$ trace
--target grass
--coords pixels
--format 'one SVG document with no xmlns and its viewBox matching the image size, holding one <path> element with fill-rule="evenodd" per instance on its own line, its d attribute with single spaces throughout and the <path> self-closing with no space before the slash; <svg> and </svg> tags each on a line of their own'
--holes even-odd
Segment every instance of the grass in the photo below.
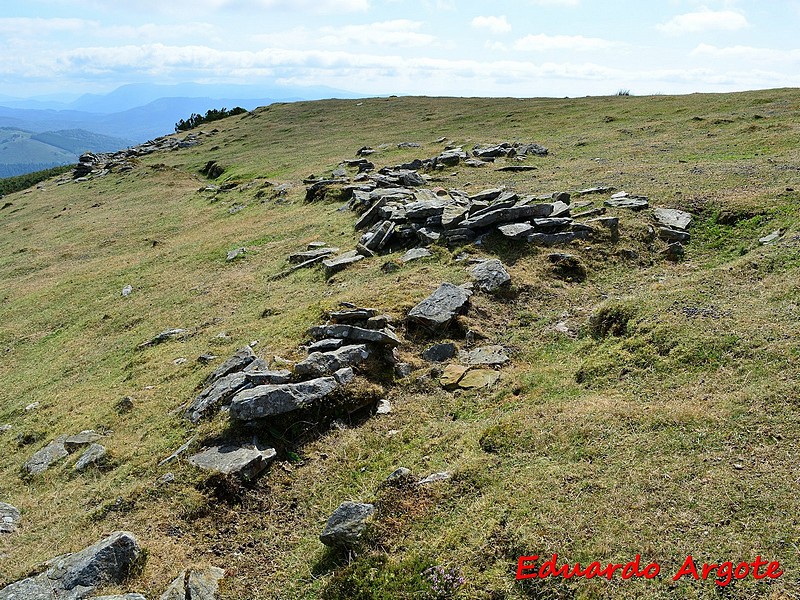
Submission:
<svg viewBox="0 0 800 600">
<path fill-rule="evenodd" d="M 213 123 L 218 130 L 196 147 L 140 159 L 133 171 L 86 182 L 43 186 L 7 196 L 12 205 L 0 214 L 0 419 L 13 429 L 0 435 L 0 499 L 22 509 L 24 523 L 18 534 L 0 539 L 0 582 L 15 581 L 52 556 L 81 548 L 114 529 L 131 529 L 149 551 L 144 571 L 125 587 L 156 598 L 184 567 L 211 564 L 229 569 L 222 598 L 422 598 L 431 593 L 422 571 L 434 565 L 457 568 L 465 579 L 458 598 L 790 598 L 800 594 L 797 520 L 798 376 L 797 207 L 800 163 L 797 89 L 722 95 L 587 98 L 558 100 L 397 98 L 279 104 Z M 494 238 L 469 254 L 497 254 L 508 264 L 515 286 L 506 299 L 477 295 L 462 324 L 511 349 L 512 361 L 493 390 L 449 393 L 439 389 L 419 355 L 431 340 L 410 336 L 400 351 L 418 370 L 387 390 L 393 413 L 314 433 L 285 449 L 267 474 L 250 488 L 228 491 L 181 461 L 159 468 L 158 462 L 196 433 L 197 444 L 227 431 L 223 414 L 192 428 L 179 414 L 214 365 L 203 366 L 194 359 L 207 351 L 223 357 L 255 339 L 259 355 L 298 359 L 305 331 L 342 300 L 379 308 L 398 319 L 442 281 L 465 282 L 469 277 L 453 251 L 436 247 L 435 258 L 383 274 L 380 265 L 396 256 L 363 261 L 327 281 L 314 269 L 272 281 L 290 254 L 319 239 L 348 250 L 355 245 L 354 216 L 334 203 L 304 204 L 303 177 L 328 174 L 365 144 L 378 150 L 369 158 L 380 167 L 439 153 L 441 136 L 468 149 L 481 142 L 532 141 L 548 146 L 551 155 L 527 159 L 539 169 L 521 174 L 458 167 L 434 174 L 434 184 L 473 191 L 501 185 L 534 194 L 604 185 L 650 197 L 652 205 L 690 210 L 696 217 L 684 262 L 667 263 L 648 234 L 647 214 L 620 213 L 620 240 L 570 247 L 588 271 L 585 282 L 566 281 L 555 275 L 543 249 L 513 247 Z M 689 553 L 702 560 L 780 560 L 787 574 L 769 584 L 741 581 L 722 589 L 710 582 L 570 580 L 513 581 L 519 555 L 556 553 L 565 561 L 626 562 L 638 554 L 674 573 Z M 20 465 L 49 439 L 89 428 L 106 431 L 111 467 L 76 476 L 67 461 L 35 479 L 20 478 Z M 329 554 L 317 539 L 329 514 L 344 500 L 376 502 L 379 515 L 356 555 Z M 400 465 L 420 476 L 448 469 L 454 479 L 425 489 L 381 484 Z M 139 351 L 137 345 L 171 326 L 188 329 L 186 338 Z M 211 159 L 227 168 L 213 183 L 198 172 Z M 292 185 L 286 197 L 273 198 L 264 182 Z M 781 241 L 761 247 L 757 237 L 785 228 Z M 225 253 L 242 245 L 249 249 L 244 258 L 226 264 Z M 200 192 L 207 184 L 240 183 L 225 193 Z M 120 413 L 114 405 L 125 395 L 133 398 L 134 410 Z M 553 329 L 562 320 L 578 333 L 570 338 Z M 409 140 L 422 148 L 396 148 Z"/>
</svg>

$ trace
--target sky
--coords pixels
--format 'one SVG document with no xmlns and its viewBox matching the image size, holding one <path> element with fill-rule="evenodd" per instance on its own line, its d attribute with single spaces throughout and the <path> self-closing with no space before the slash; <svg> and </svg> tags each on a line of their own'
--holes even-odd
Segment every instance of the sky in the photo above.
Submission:
<svg viewBox="0 0 800 600">
<path fill-rule="evenodd" d="M 386 95 L 555 97 L 615 94 L 624 89 L 635 95 L 713 92 L 800 86 L 800 0 L 490 0 L 0 0 L 0 96 L 23 97 L 56 94 L 104 93 L 126 83 L 222 83 L 332 87 L 367 95 Z"/>
</svg>

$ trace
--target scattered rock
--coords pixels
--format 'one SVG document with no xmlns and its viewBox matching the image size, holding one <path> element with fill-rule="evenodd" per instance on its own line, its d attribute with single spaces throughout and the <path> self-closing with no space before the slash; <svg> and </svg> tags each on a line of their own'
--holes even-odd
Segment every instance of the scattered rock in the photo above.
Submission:
<svg viewBox="0 0 800 600">
<path fill-rule="evenodd" d="M 759 238 L 759 242 L 762 246 L 773 242 L 780 238 L 782 234 L 782 230 L 777 230 L 763 237 Z"/>
<path fill-rule="evenodd" d="M 235 249 L 228 251 L 226 257 L 226 261 L 229 262 L 233 261 L 239 258 L 244 257 L 247 252 L 247 247 L 240 247 Z"/>
<path fill-rule="evenodd" d="M 157 345 L 176 338 L 181 335 L 187 333 L 187 330 L 178 328 L 174 328 L 172 329 L 164 330 L 148 341 L 139 344 L 138 348 L 141 349 Z"/>
<path fill-rule="evenodd" d="M 146 597 L 138 593 L 126 593 L 128 594 L 112 595 L 106 596 L 92 597 L 92 600 L 147 600 Z"/>
<path fill-rule="evenodd" d="M 209 447 L 194 455 L 188 459 L 191 464 L 204 470 L 221 473 L 226 476 L 235 475 L 246 481 L 252 480 L 265 470 L 270 462 L 274 459 L 277 453 L 273 448 L 267 447 L 255 442 L 249 445 L 237 444 L 226 444 Z"/>
<path fill-rule="evenodd" d="M 510 285 L 511 277 L 500 260 L 496 259 L 490 259 L 482 262 L 471 268 L 470 272 L 480 290 L 490 293 L 496 292 Z"/>
<path fill-rule="evenodd" d="M 336 338 L 345 339 L 357 342 L 366 342 L 391 347 L 396 347 L 401 345 L 401 341 L 393 332 L 386 330 L 373 330 L 351 325 L 338 324 L 311 327 L 307 333 L 313 338 L 318 340 L 328 338 Z"/>
<path fill-rule="evenodd" d="M 466 310 L 471 293 L 464 288 L 448 283 L 442 283 L 432 294 L 411 309 L 408 315 L 408 320 L 429 328 L 446 328 L 454 318 Z"/>
<path fill-rule="evenodd" d="M 24 463 L 23 470 L 31 475 L 35 475 L 44 472 L 53 464 L 67 457 L 68 453 L 64 445 L 64 441 L 68 436 L 60 436 L 46 446 L 35 453 Z"/>
<path fill-rule="evenodd" d="M 442 375 L 440 378 L 440 384 L 447 389 L 452 388 L 457 386 L 459 382 L 468 371 L 468 367 L 454 364 L 451 364 L 446 366 Z"/>
<path fill-rule="evenodd" d="M 410 477 L 412 473 L 411 470 L 405 467 L 400 467 L 387 476 L 385 481 L 389 482 Z"/>
<path fill-rule="evenodd" d="M 685 254 L 685 250 L 683 245 L 679 242 L 675 242 L 670 244 L 663 252 L 664 256 L 669 260 L 677 262 L 683 258 Z"/>
<path fill-rule="evenodd" d="M 295 372 L 302 376 L 320 377 L 328 375 L 345 367 L 357 365 L 369 358 L 370 352 L 365 344 L 344 346 L 339 349 L 327 352 L 313 352 L 305 359 L 295 365 Z"/>
<path fill-rule="evenodd" d="M 180 574 L 160 597 L 160 600 L 216 600 L 220 581 L 225 575 L 225 570 L 217 567 L 208 567 L 204 569 L 191 569 Z"/>
<path fill-rule="evenodd" d="M 137 540 L 131 533 L 120 531 L 79 552 L 63 555 L 48 562 L 48 568 L 42 573 L 14 583 L 0 589 L 0 599 L 5 600 L 80 600 L 88 597 L 100 586 L 110 584 L 119 584 L 126 578 L 139 561 L 142 551 Z"/>
<path fill-rule="evenodd" d="M 496 383 L 499 379 L 500 375 L 497 371 L 485 369 L 475 369 L 467 372 L 458 382 L 458 387 L 465 389 L 473 389 L 486 387 L 490 387 Z"/>
<path fill-rule="evenodd" d="M 373 504 L 368 504 L 349 502 L 344 502 L 330 516 L 320 537 L 322 543 L 330 547 L 348 547 L 357 543 L 365 528 L 367 521 L 373 514 L 375 510 Z"/>
<path fill-rule="evenodd" d="M 409 250 L 401 256 L 400 260 L 403 264 L 413 261 L 432 256 L 432 253 L 428 249 L 424 248 L 416 248 Z"/>
<path fill-rule="evenodd" d="M 128 296 L 132 293 L 133 289 L 131 285 L 125 285 L 122 289 L 121 294 L 124 298 Z"/>
<path fill-rule="evenodd" d="M 129 412 L 134 409 L 134 404 L 133 399 L 129 396 L 125 396 L 119 400 L 115 403 L 115 407 L 116 411 L 121 414 Z"/>
<path fill-rule="evenodd" d="M 195 435 L 190 439 L 183 444 L 175 451 L 170 455 L 158 463 L 159 468 L 160 467 L 165 465 L 178 459 L 181 455 L 185 453 L 194 442 L 198 436 Z"/>
<path fill-rule="evenodd" d="M 653 212 L 654 219 L 658 225 L 670 229 L 683 231 L 687 230 L 692 221 L 692 214 L 680 210 L 674 209 L 657 208 Z"/>
<path fill-rule="evenodd" d="M 365 258 L 354 250 L 352 251 L 346 252 L 334 258 L 322 260 L 322 263 L 325 269 L 325 274 L 326 278 L 330 278 L 335 274 L 349 266 Z"/>
<path fill-rule="evenodd" d="M 501 366 L 510 360 L 503 347 L 498 345 L 477 348 L 469 351 L 461 351 L 459 354 L 459 359 L 462 364 L 468 366 Z"/>
<path fill-rule="evenodd" d="M 85 430 L 75 435 L 68 436 L 64 439 L 63 444 L 68 453 L 74 453 L 82 447 L 91 444 L 100 440 L 103 436 L 100 434 L 91 430 Z"/>
<path fill-rule="evenodd" d="M 207 383 L 211 383 L 232 373 L 241 371 L 256 359 L 256 355 L 250 346 L 244 346 L 236 351 L 236 353 L 214 370 L 207 378 Z"/>
<path fill-rule="evenodd" d="M 442 343 L 431 346 L 424 351 L 422 355 L 423 359 L 430 362 L 444 362 L 452 358 L 456 352 L 456 346 L 452 343 Z"/>
<path fill-rule="evenodd" d="M 434 473 L 418 481 L 416 484 L 420 486 L 438 482 L 445 481 L 451 478 L 452 474 L 449 472 L 446 471 L 442 472 Z"/>
<path fill-rule="evenodd" d="M 649 203 L 647 197 L 637 196 L 631 196 L 624 193 L 620 193 L 625 195 L 616 194 L 604 202 L 604 205 L 613 208 L 622 208 L 637 211 L 645 209 L 649 207 Z"/>
<path fill-rule="evenodd" d="M 74 470 L 79 472 L 84 470 L 91 465 L 101 465 L 105 460 L 107 455 L 107 451 L 105 447 L 96 443 L 92 443 L 79 458 L 74 466 Z"/>
<path fill-rule="evenodd" d="M 376 407 L 376 414 L 389 414 L 391 411 L 391 404 L 388 400 L 384 398 L 379 400 Z"/>
<path fill-rule="evenodd" d="M 20 511 L 15 507 L 6 503 L 0 502 L 0 534 L 8 533 L 12 533 L 16 530 L 21 518 Z"/>
<path fill-rule="evenodd" d="M 322 247 L 320 248 L 315 248 L 302 252 L 297 253 L 290 255 L 288 261 L 292 264 L 309 263 L 307 262 L 316 259 L 320 260 L 338 252 L 339 252 L 339 248 L 327 247 Z"/>
<path fill-rule="evenodd" d="M 229 403 L 239 391 L 253 386 L 244 371 L 234 372 L 214 380 L 212 384 L 208 386 L 196 397 L 185 411 L 184 416 L 195 424 L 206 415 Z"/>
</svg>

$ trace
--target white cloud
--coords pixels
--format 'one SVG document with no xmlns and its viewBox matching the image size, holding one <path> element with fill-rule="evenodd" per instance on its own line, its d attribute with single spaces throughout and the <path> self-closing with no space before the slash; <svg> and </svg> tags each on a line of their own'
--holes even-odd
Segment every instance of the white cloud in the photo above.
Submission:
<svg viewBox="0 0 800 600">
<path fill-rule="evenodd" d="M 580 5 L 580 0 L 530 0 L 532 4 L 540 6 L 559 6 L 572 7 Z"/>
<path fill-rule="evenodd" d="M 75 32 L 97 23 L 77 18 L 0 18 L 0 33 L 11 35 L 40 35 L 58 32 Z"/>
<path fill-rule="evenodd" d="M 728 47 L 721 47 L 705 44 L 699 44 L 691 53 L 692 56 L 709 57 L 720 59 L 730 59 L 738 61 L 760 61 L 772 63 L 789 61 L 794 62 L 800 61 L 800 49 L 783 50 L 768 48 L 760 48 L 740 45 Z"/>
<path fill-rule="evenodd" d="M 729 31 L 736 31 L 749 27 L 749 23 L 743 14 L 730 10 L 713 11 L 706 7 L 699 11 L 677 15 L 665 23 L 655 26 L 659 30 L 671 35 L 678 35 L 686 33 L 696 33 L 716 30 Z"/>
<path fill-rule="evenodd" d="M 345 45 L 365 45 L 411 47 L 419 47 L 432 45 L 438 40 L 435 36 L 418 32 L 425 23 L 401 19 L 360 25 L 350 25 L 336 28 L 326 27 L 321 30 L 321 35 L 315 42 L 324 45 L 338 46 Z"/>
<path fill-rule="evenodd" d="M 519 39 L 514 42 L 514 49 L 521 51 L 545 51 L 558 50 L 581 51 L 590 51 L 608 49 L 622 46 L 623 44 L 605 39 L 580 36 L 554 35 L 539 34 L 537 35 L 529 35 Z"/>
<path fill-rule="evenodd" d="M 500 16 L 477 16 L 471 20 L 472 27 L 478 29 L 487 29 L 493 34 L 500 34 L 508 32 L 512 30 L 512 26 L 508 21 L 505 15 Z"/>
</svg>

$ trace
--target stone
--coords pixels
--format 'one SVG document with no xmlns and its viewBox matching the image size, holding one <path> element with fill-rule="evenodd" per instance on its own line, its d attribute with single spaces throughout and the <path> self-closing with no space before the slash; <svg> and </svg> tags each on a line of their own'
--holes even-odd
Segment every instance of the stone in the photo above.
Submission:
<svg viewBox="0 0 800 600">
<path fill-rule="evenodd" d="M 250 381 L 244 372 L 234 372 L 219 378 L 215 379 L 212 384 L 206 387 L 191 403 L 184 412 L 184 417 L 193 423 L 197 423 L 208 414 L 229 403 L 238 392 L 252 386 Z"/>
<path fill-rule="evenodd" d="M 366 308 L 355 308 L 350 310 L 338 311 L 332 311 L 328 313 L 329 318 L 335 323 L 347 323 L 362 322 L 375 316 L 379 313 L 376 309 Z"/>
<path fill-rule="evenodd" d="M 230 416 L 233 421 L 248 421 L 282 414 L 302 408 L 314 402 L 322 399 L 338 388 L 339 384 L 334 377 L 324 377 L 293 384 L 282 384 L 264 385 L 241 391 L 233 399 L 230 406 Z"/>
<path fill-rule="evenodd" d="M 527 239 L 527 236 L 534 232 L 534 227 L 529 223 L 514 223 L 512 224 L 502 225 L 498 227 L 498 231 L 504 236 L 510 239 L 519 240 Z"/>
<path fill-rule="evenodd" d="M 531 225 L 538 231 L 548 232 L 553 231 L 562 230 L 570 226 L 573 222 L 572 218 L 562 217 L 549 217 L 545 218 L 535 218 L 531 220 Z"/>
<path fill-rule="evenodd" d="M 13 533 L 16 529 L 21 519 L 21 515 L 19 509 L 7 503 L 0 502 L 0 534 L 9 533 Z"/>
<path fill-rule="evenodd" d="M 225 575 L 225 570 L 217 567 L 209 567 L 202 569 L 191 569 L 183 572 L 173 580 L 164 593 L 160 596 L 160 600 L 216 600 L 220 581 Z"/>
<path fill-rule="evenodd" d="M 663 251 L 663 255 L 669 260 L 676 262 L 681 260 L 684 256 L 685 252 L 684 246 L 679 242 L 673 242 Z"/>
<path fill-rule="evenodd" d="M 391 482 L 396 480 L 403 479 L 410 477 L 412 473 L 411 470 L 405 467 L 400 467 L 387 476 L 385 482 Z"/>
<path fill-rule="evenodd" d="M 67 436 L 60 436 L 32 455 L 23 465 L 23 470 L 31 475 L 35 475 L 44 472 L 53 464 L 67 457 L 68 453 L 64 445 L 64 441 Z"/>
<path fill-rule="evenodd" d="M 250 346 L 244 346 L 236 351 L 235 354 L 220 365 L 210 374 L 206 380 L 209 383 L 235 372 L 241 371 L 256 359 L 254 352 Z"/>
<path fill-rule="evenodd" d="M 405 206 L 406 219 L 416 221 L 424 220 L 432 216 L 441 216 L 444 210 L 445 202 L 437 197 L 433 199 L 414 202 L 406 205 Z"/>
<path fill-rule="evenodd" d="M 548 234 L 546 233 L 534 233 L 528 236 L 527 241 L 532 244 L 537 245 L 549 246 L 569 243 L 578 239 L 585 239 L 590 235 L 590 231 L 584 231 L 572 231 Z"/>
<path fill-rule="evenodd" d="M 122 288 L 121 294 L 124 298 L 128 296 L 132 293 L 133 289 L 131 285 L 127 285 Z"/>
<path fill-rule="evenodd" d="M 456 346 L 452 343 L 442 343 L 431 346 L 424 351 L 422 355 L 423 359 L 430 362 L 444 362 L 452 358 L 456 352 Z"/>
<path fill-rule="evenodd" d="M 480 290 L 490 293 L 494 293 L 510 285 L 511 277 L 500 260 L 496 259 L 492 259 L 481 262 L 470 269 L 470 274 L 475 280 Z"/>
<path fill-rule="evenodd" d="M 457 166 L 459 162 L 468 158 L 468 154 L 460 148 L 456 148 L 444 151 L 439 155 L 433 161 L 436 166 Z"/>
<path fill-rule="evenodd" d="M 188 459 L 189 463 L 201 469 L 218 473 L 228 476 L 235 475 L 246 481 L 251 481 L 264 471 L 277 454 L 275 449 L 256 443 L 247 445 L 236 443 L 217 445 L 206 448 Z"/>
<path fill-rule="evenodd" d="M 425 258 L 432 256 L 432 254 L 429 249 L 423 248 L 415 248 L 408 251 L 400 257 L 400 261 L 405 264 L 406 263 Z"/>
<path fill-rule="evenodd" d="M 340 369 L 357 365 L 369 358 L 370 352 L 365 344 L 344 346 L 339 349 L 328 352 L 313 352 L 305 359 L 295 365 L 295 372 L 301 376 L 320 377 L 331 374 Z"/>
<path fill-rule="evenodd" d="M 172 329 L 168 329 L 161 332 L 149 340 L 138 345 L 139 350 L 140 349 L 157 345 L 176 338 L 182 334 L 187 333 L 187 330 L 179 328 L 174 328 Z"/>
<path fill-rule="evenodd" d="M 343 324 L 334 324 L 311 327 L 308 331 L 308 335 L 315 339 L 334 338 L 346 339 L 357 342 L 367 342 L 392 347 L 398 347 L 402 342 L 393 332 L 386 330 L 376 330 Z"/>
<path fill-rule="evenodd" d="M 242 257 L 247 253 L 247 247 L 240 247 L 235 249 L 228 251 L 226 257 L 226 262 L 230 262 Z"/>
<path fill-rule="evenodd" d="M 603 194 L 612 192 L 615 188 L 608 186 L 599 186 L 597 187 L 593 187 L 584 189 L 575 193 L 578 195 L 599 194 Z"/>
<path fill-rule="evenodd" d="M 322 263 L 325 269 L 325 274 L 327 278 L 329 278 L 347 267 L 365 258 L 354 250 L 352 251 L 346 252 L 336 257 L 323 260 Z"/>
<path fill-rule="evenodd" d="M 498 372 L 486 369 L 475 369 L 467 372 L 458 382 L 458 387 L 465 389 L 473 389 L 486 387 L 490 387 L 498 381 L 500 376 Z"/>
<path fill-rule="evenodd" d="M 253 385 L 278 384 L 287 383 L 291 381 L 292 373 L 288 370 L 266 370 L 247 370 L 244 374 L 248 382 Z"/>
<path fill-rule="evenodd" d="M 658 236 L 663 240 L 670 242 L 688 242 L 690 239 L 690 234 L 684 231 L 672 229 L 665 227 L 658 227 Z"/>
<path fill-rule="evenodd" d="M 684 231 L 688 228 L 692 221 L 692 215 L 684 211 L 673 209 L 658 208 L 653 211 L 654 219 L 658 225 L 671 229 Z"/>
<path fill-rule="evenodd" d="M 420 486 L 438 482 L 446 481 L 452 477 L 451 472 L 442 472 L 434 473 L 418 481 L 416 485 Z"/>
<path fill-rule="evenodd" d="M 101 465 L 105 460 L 107 456 L 107 451 L 105 447 L 96 443 L 92 443 L 83 453 L 73 467 L 75 471 L 81 472 L 91 465 Z"/>
<path fill-rule="evenodd" d="M 412 365 L 404 362 L 399 362 L 394 367 L 394 374 L 396 378 L 400 379 L 405 378 L 411 375 L 414 369 Z"/>
<path fill-rule="evenodd" d="M 552 213 L 553 205 L 548 203 L 536 204 L 517 205 L 509 207 L 490 210 L 479 215 L 470 217 L 461 223 L 462 227 L 475 229 L 478 228 L 488 227 L 497 223 L 517 223 L 531 218 L 548 217 Z"/>
<path fill-rule="evenodd" d="M 649 207 L 648 198 L 636 196 L 625 196 L 627 197 L 614 198 L 604 201 L 605 206 L 613 208 L 622 208 L 637 211 L 645 209 Z"/>
<path fill-rule="evenodd" d="M 359 218 L 353 227 L 358 231 L 372 226 L 380 219 L 381 211 L 387 201 L 387 197 L 382 197 L 373 203 Z"/>
<path fill-rule="evenodd" d="M 376 508 L 371 504 L 344 502 L 330 516 L 320 537 L 322 543 L 330 547 L 350 547 L 358 541 L 366 527 L 367 520 L 373 515 Z"/>
<path fill-rule="evenodd" d="M 91 430 L 85 430 L 77 434 L 65 437 L 63 444 L 68 453 L 73 453 L 82 447 L 93 443 L 104 437 L 100 434 Z"/>
<path fill-rule="evenodd" d="M 469 351 L 461 351 L 459 354 L 459 359 L 462 364 L 469 366 L 477 366 L 481 365 L 490 366 L 501 366 L 510 360 L 503 347 L 498 345 L 494 345 L 477 348 Z"/>
<path fill-rule="evenodd" d="M 10 584 L 0 590 L 0 600 L 79 600 L 89 597 L 99 586 L 121 583 L 138 563 L 142 553 L 141 547 L 133 534 L 123 531 L 114 533 L 93 545 L 78 552 L 61 556 L 49 561 L 47 570 L 35 576 Z"/>
<path fill-rule="evenodd" d="M 446 203 L 441 214 L 441 222 L 444 229 L 451 229 L 456 227 L 467 218 L 470 206 L 470 202 L 456 199 Z"/>
<path fill-rule="evenodd" d="M 346 385 L 352 382 L 355 378 L 355 373 L 351 367 L 345 367 L 340 369 L 333 373 L 334 379 L 341 385 Z"/>
<path fill-rule="evenodd" d="M 605 214 L 607 209 L 603 207 L 589 209 L 578 213 L 573 214 L 573 219 L 577 219 L 593 217 Z"/>
<path fill-rule="evenodd" d="M 449 283 L 442 283 L 434 292 L 410 310 L 408 317 L 409 321 L 431 328 L 443 328 L 450 324 L 453 318 L 465 311 L 469 303 L 470 292 L 463 288 Z"/>
<path fill-rule="evenodd" d="M 470 203 L 481 202 L 491 202 L 497 199 L 501 196 L 505 190 L 502 188 L 492 188 L 490 189 L 486 189 L 473 195 L 469 197 Z"/>
<path fill-rule="evenodd" d="M 759 242 L 762 246 L 773 242 L 780 238 L 782 234 L 780 230 L 776 230 L 766 236 L 759 238 Z"/>
<path fill-rule="evenodd" d="M 457 386 L 459 382 L 468 371 L 468 367 L 454 364 L 451 364 L 446 366 L 439 380 L 441 385 L 446 388 L 451 388 Z"/>
<path fill-rule="evenodd" d="M 289 256 L 288 261 L 291 264 L 295 264 L 304 263 L 310 260 L 322 257 L 326 257 L 339 252 L 339 248 L 323 247 L 296 253 Z"/>
<path fill-rule="evenodd" d="M 391 413 L 392 407 L 391 409 L 391 404 L 386 398 L 378 400 L 376 407 L 376 414 L 387 414 Z"/>
<path fill-rule="evenodd" d="M 501 172 L 524 172 L 528 171 L 537 170 L 537 167 L 532 165 L 508 165 L 500 168 L 496 169 L 496 171 Z"/>
<path fill-rule="evenodd" d="M 556 201 L 552 203 L 553 209 L 551 213 L 550 217 L 555 218 L 560 218 L 569 217 L 572 209 L 570 205 L 564 202 L 560 201 Z"/>
<path fill-rule="evenodd" d="M 11 430 L 12 428 L 13 427 L 9 424 L 5 424 L 1 426 L 0 427 L 0 434 Z"/>
<path fill-rule="evenodd" d="M 309 354 L 316 352 L 325 352 L 338 349 L 345 345 L 346 341 L 340 338 L 326 338 L 312 343 L 307 346 L 307 350 Z"/>
<path fill-rule="evenodd" d="M 170 455 L 164 459 L 159 462 L 158 466 L 160 467 L 165 465 L 178 459 L 181 455 L 185 453 L 194 442 L 198 436 L 195 435 L 183 444 L 175 451 Z"/>
</svg>

